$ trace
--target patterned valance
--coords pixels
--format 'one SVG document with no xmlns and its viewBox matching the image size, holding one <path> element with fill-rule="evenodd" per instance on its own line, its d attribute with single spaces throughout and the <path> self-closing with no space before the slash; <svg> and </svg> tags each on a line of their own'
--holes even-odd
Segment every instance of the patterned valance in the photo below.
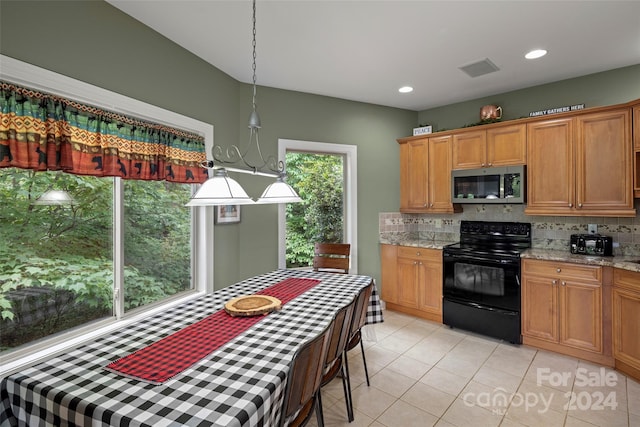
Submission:
<svg viewBox="0 0 640 427">
<path fill-rule="evenodd" d="M 160 180 L 183 183 L 203 183 L 207 178 L 207 171 L 198 165 L 206 160 L 204 138 L 199 135 L 107 111 L 60 97 L 0 81 L 0 167 L 14 167 L 38 170 L 61 170 L 74 174 L 100 176 L 118 176 L 125 179 Z"/>
</svg>

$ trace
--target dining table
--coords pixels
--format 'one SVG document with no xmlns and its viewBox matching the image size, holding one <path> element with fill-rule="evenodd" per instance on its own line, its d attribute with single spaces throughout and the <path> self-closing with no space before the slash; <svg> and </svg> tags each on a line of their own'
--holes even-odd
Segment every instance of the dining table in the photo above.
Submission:
<svg viewBox="0 0 640 427">
<path fill-rule="evenodd" d="M 323 332 L 339 309 L 353 302 L 361 290 L 373 283 L 371 276 L 328 273 L 305 270 L 276 270 L 247 279 L 213 292 L 205 294 L 126 325 L 4 378 L 0 381 L 0 426 L 237 426 L 278 426 L 290 363 L 300 346 Z M 272 291 L 286 300 L 279 309 L 257 317 L 240 327 L 240 322 L 248 322 L 245 316 L 233 317 L 224 310 L 225 303 L 244 295 L 269 295 Z M 367 311 L 367 325 L 383 321 L 379 296 L 374 285 Z M 295 293 L 288 291 L 291 281 L 303 284 Z"/>
</svg>

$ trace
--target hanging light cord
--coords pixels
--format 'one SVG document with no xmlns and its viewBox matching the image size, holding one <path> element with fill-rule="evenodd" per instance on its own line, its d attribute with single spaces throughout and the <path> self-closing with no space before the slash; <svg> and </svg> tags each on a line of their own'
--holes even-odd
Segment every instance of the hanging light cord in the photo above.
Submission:
<svg viewBox="0 0 640 427">
<path fill-rule="evenodd" d="M 253 86 L 252 111 L 256 111 L 256 80 L 257 82 L 256 73 L 256 60 L 257 56 L 256 51 L 256 2 L 257 1 L 253 0 L 253 37 L 252 41 L 253 55 L 252 69 L 253 73 L 253 80 L 252 78 Z"/>
<path fill-rule="evenodd" d="M 249 139 L 245 150 L 241 151 L 237 145 L 232 145 L 225 148 L 215 144 L 212 150 L 213 162 L 206 162 L 205 167 L 216 167 L 215 164 L 219 164 L 229 170 L 240 172 L 271 176 L 281 177 L 285 176 L 285 167 L 283 161 L 278 161 L 275 156 L 269 156 L 265 159 L 260 148 L 259 141 L 259 131 L 261 124 L 257 111 L 256 94 L 257 90 L 256 65 L 256 0 L 253 0 L 253 38 L 252 43 L 253 53 L 252 70 L 253 74 L 252 79 L 253 86 L 252 103 L 252 111 L 249 118 Z M 248 160 L 248 155 L 252 148 L 256 150 L 259 160 L 255 165 Z M 243 164 L 249 170 L 243 169 L 231 168 L 224 165 Z"/>
</svg>

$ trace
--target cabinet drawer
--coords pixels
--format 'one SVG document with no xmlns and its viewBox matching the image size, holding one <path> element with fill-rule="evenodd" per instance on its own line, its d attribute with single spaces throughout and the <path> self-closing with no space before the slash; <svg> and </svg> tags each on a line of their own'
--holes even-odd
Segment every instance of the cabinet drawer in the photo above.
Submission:
<svg viewBox="0 0 640 427">
<path fill-rule="evenodd" d="M 598 284 L 602 284 L 602 267 L 551 261 L 545 261 L 528 259 L 524 259 L 522 263 L 522 273 L 526 274 L 584 281 L 590 281 Z"/>
<path fill-rule="evenodd" d="M 614 286 L 619 287 L 623 287 L 636 292 L 640 292 L 640 273 L 617 268 L 614 271 Z"/>
<path fill-rule="evenodd" d="M 398 257 L 403 258 L 421 259 L 428 260 L 442 260 L 442 251 L 437 249 L 430 249 L 417 247 L 399 246 L 398 249 Z"/>
</svg>

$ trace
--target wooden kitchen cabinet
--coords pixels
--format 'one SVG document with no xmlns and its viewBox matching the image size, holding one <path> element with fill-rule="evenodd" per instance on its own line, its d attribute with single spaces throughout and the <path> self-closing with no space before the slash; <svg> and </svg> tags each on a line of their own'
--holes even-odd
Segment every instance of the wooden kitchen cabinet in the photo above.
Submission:
<svg viewBox="0 0 640 427">
<path fill-rule="evenodd" d="M 381 299 L 388 303 L 397 303 L 398 299 L 397 286 L 397 245 L 385 244 L 380 244 L 381 262 Z"/>
<path fill-rule="evenodd" d="M 635 216 L 633 201 L 633 181 L 630 112 L 629 108 L 604 109 L 592 113 L 567 116 L 560 118 L 527 123 L 527 156 L 528 198 L 525 213 L 529 215 L 582 216 Z"/>
<path fill-rule="evenodd" d="M 428 138 L 408 141 L 400 145 L 400 212 L 418 211 L 426 209 L 428 202 Z"/>
<path fill-rule="evenodd" d="M 612 314 L 613 322 L 613 353 L 615 361 L 615 368 L 640 381 L 640 273 L 615 268 L 614 273 Z"/>
<path fill-rule="evenodd" d="M 634 198 L 640 198 L 640 104 L 633 106 L 632 110 L 633 122 L 632 131 L 634 143 Z"/>
<path fill-rule="evenodd" d="M 590 216 L 595 212 L 605 212 L 609 210 L 622 214 L 635 216 L 633 196 L 632 163 L 631 155 L 632 151 L 631 122 L 630 109 L 621 109 L 577 116 L 576 177 L 576 200 L 578 208 L 590 211 Z"/>
<path fill-rule="evenodd" d="M 452 169 L 470 169 L 486 167 L 487 161 L 486 130 L 478 130 L 454 134 L 452 142 Z"/>
<path fill-rule="evenodd" d="M 527 205 L 525 209 L 526 214 L 551 214 L 557 212 L 570 211 L 573 205 L 575 182 L 575 172 L 573 158 L 574 146 L 573 142 L 574 122 L 572 118 L 563 118 L 531 123 L 527 125 L 528 162 L 527 167 Z"/>
<path fill-rule="evenodd" d="M 634 143 L 634 150 L 640 150 L 640 103 L 632 107 L 633 111 L 632 110 L 633 120 L 633 130 L 632 128 Z"/>
<path fill-rule="evenodd" d="M 381 245 L 382 298 L 385 302 L 387 309 L 397 311 L 442 323 L 442 251 L 437 249 L 430 249 L 405 246 Z"/>
<path fill-rule="evenodd" d="M 611 347 L 610 319 L 605 313 L 610 305 L 610 278 L 605 281 L 604 267 L 538 260 L 524 259 L 522 263 L 522 327 L 523 343 L 529 345 L 585 359 L 613 367 Z M 607 268 L 606 277 L 610 276 L 610 268 Z"/>
<path fill-rule="evenodd" d="M 397 265 L 398 298 L 398 304 L 405 307 L 417 309 L 419 304 L 419 290 L 422 276 L 424 275 L 423 261 L 416 257 L 409 257 L 399 255 L 396 261 Z"/>
<path fill-rule="evenodd" d="M 453 205 L 451 201 L 451 136 L 436 137 L 404 138 L 398 140 L 400 147 L 400 212 L 413 213 L 446 213 L 461 212 L 460 205 Z"/>
<path fill-rule="evenodd" d="M 452 148 L 452 169 L 468 169 L 526 164 L 526 124 L 517 124 L 515 125 L 493 127 L 489 129 L 460 132 L 453 135 Z"/>
</svg>

